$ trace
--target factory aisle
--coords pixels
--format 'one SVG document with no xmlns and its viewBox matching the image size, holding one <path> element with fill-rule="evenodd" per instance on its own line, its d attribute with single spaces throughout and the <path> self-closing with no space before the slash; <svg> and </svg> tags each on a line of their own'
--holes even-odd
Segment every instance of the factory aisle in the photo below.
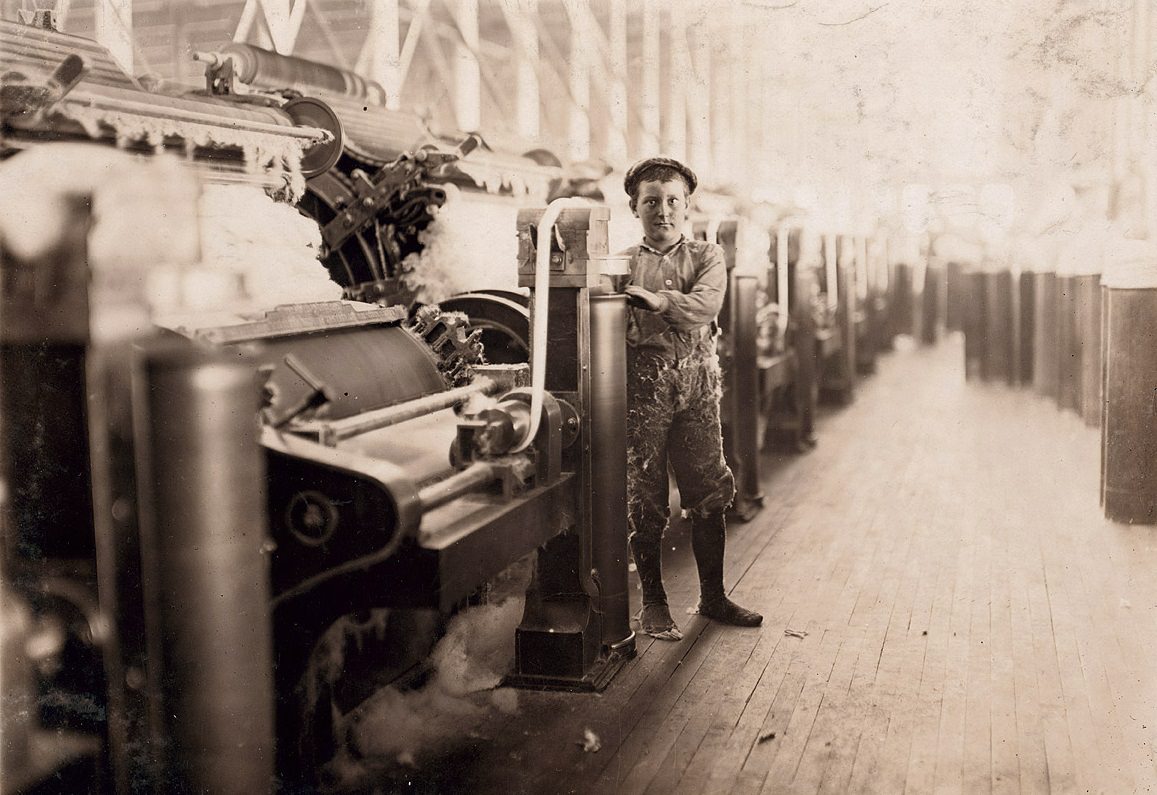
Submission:
<svg viewBox="0 0 1157 795">
<path fill-rule="evenodd" d="M 1099 433 L 1032 392 L 963 381 L 961 340 L 955 336 L 935 347 L 892 353 L 880 362 L 880 373 L 862 382 L 855 403 L 822 419 L 820 448 L 808 456 L 765 462 L 766 509 L 751 523 L 731 528 L 728 569 L 736 600 L 766 614 L 761 630 L 725 629 L 684 614 L 696 596 L 684 527 L 673 533 L 668 565 L 672 603 L 687 637 L 677 644 L 641 640 L 638 656 L 600 696 L 519 692 L 517 714 L 493 718 L 468 742 L 440 760 L 422 760 L 396 782 L 410 791 L 533 793 L 562 792 L 1138 792 L 1157 788 L 1153 744 L 1157 739 L 1157 529 L 1108 524 L 1098 506 Z M 588 728 L 602 743 L 597 753 L 582 748 Z"/>
</svg>

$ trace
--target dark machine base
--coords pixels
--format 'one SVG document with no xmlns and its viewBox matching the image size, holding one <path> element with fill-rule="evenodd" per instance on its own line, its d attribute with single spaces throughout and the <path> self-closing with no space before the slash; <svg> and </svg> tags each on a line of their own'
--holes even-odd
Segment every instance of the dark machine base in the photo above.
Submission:
<svg viewBox="0 0 1157 795">
<path fill-rule="evenodd" d="M 544 691 L 587 692 L 602 692 L 622 667 L 636 656 L 636 637 L 633 632 L 628 638 L 605 650 L 587 669 L 581 676 L 570 676 L 557 674 L 543 675 L 516 673 L 511 674 L 503 680 L 502 686 Z"/>
</svg>

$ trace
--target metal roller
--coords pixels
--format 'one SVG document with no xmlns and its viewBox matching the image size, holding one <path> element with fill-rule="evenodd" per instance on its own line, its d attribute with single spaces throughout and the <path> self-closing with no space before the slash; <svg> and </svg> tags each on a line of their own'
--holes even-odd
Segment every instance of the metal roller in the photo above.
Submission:
<svg viewBox="0 0 1157 795">
<path fill-rule="evenodd" d="M 454 296 L 439 303 L 444 311 L 462 312 L 470 318 L 471 328 L 481 330 L 481 338 L 487 362 L 494 364 L 516 364 L 528 361 L 529 356 L 530 315 L 528 298 L 522 294 L 505 291 L 480 291 Z"/>
<path fill-rule="evenodd" d="M 214 53 L 197 53 L 196 59 L 218 65 L 224 57 L 232 60 L 235 76 L 247 85 L 273 89 L 292 89 L 306 94 L 318 89 L 364 100 L 374 105 L 385 106 L 385 90 L 380 84 L 352 71 L 292 56 L 284 55 L 248 44 L 230 43 Z"/>
<path fill-rule="evenodd" d="M 270 340 L 255 354 L 259 363 L 275 367 L 270 380 L 276 394 L 272 405 L 275 412 L 302 400 L 311 387 L 285 364 L 285 357 L 291 354 L 312 377 L 326 385 L 332 398 L 326 409 L 327 418 L 336 420 L 443 391 L 447 386 L 437 368 L 437 362 L 430 350 L 406 330 L 397 326 L 347 330 Z"/>
</svg>

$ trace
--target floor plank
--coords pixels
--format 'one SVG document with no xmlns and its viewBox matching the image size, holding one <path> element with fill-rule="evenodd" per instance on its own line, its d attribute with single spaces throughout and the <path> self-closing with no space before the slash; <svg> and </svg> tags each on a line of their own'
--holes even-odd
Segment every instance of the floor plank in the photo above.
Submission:
<svg viewBox="0 0 1157 795">
<path fill-rule="evenodd" d="M 853 405 L 820 416 L 820 447 L 806 456 L 763 458 L 767 507 L 752 523 L 729 527 L 727 580 L 735 599 L 765 613 L 764 627 L 750 631 L 718 627 L 686 613 L 698 596 L 685 521 L 673 524 L 664 565 L 672 609 L 687 636 L 679 644 L 640 639 L 638 655 L 602 695 L 519 692 L 516 715 L 493 715 L 473 736 L 416 759 L 402 772 L 383 764 L 379 788 L 424 792 L 532 793 L 545 792 L 912 792 L 1129 792 L 1157 790 L 1157 530 L 1107 523 L 1098 508 L 1098 432 L 1031 392 L 964 381 L 959 337 L 934 347 L 894 352 L 881 361 L 878 374 L 862 382 Z M 584 729 L 598 734 L 603 748 L 591 754 L 580 747 Z"/>
</svg>

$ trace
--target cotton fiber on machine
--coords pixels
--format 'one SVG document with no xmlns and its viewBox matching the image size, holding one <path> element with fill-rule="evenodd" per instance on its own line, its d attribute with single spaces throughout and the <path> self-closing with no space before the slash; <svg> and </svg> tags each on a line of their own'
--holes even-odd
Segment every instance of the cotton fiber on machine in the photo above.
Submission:
<svg viewBox="0 0 1157 795">
<path fill-rule="evenodd" d="M 25 732 L 27 754 L 6 761 L 5 775 L 50 776 L 85 758 L 75 776 L 101 776 L 106 790 L 180 783 L 201 791 L 267 791 L 275 773 L 308 778 L 325 741 L 302 683 L 313 646 L 329 625 L 346 614 L 388 610 L 391 674 L 402 675 L 427 651 L 431 637 L 406 618 L 418 609 L 448 615 L 510 563 L 541 547 L 516 646 L 515 682 L 537 687 L 600 689 L 635 648 L 627 617 L 623 341 L 626 300 L 603 287 L 608 216 L 598 207 L 525 211 L 509 229 L 515 287 L 529 290 L 534 322 L 531 368 L 486 365 L 480 336 L 456 315 L 381 299 L 404 293 L 396 255 L 412 242 L 440 189 L 427 179 L 468 153 L 434 142 L 396 155 L 372 177 L 342 172 L 335 185 L 361 179 L 352 195 L 378 202 L 346 236 L 336 198 L 320 227 L 264 194 L 299 195 L 373 136 L 344 121 L 341 101 L 308 97 L 238 105 L 227 97 L 177 97 L 147 92 L 116 71 L 106 53 L 82 38 L 4 24 L 20 64 L 5 64 L 3 91 L 33 98 L 2 117 L 7 185 L 33 192 L 37 164 L 84 162 L 84 152 L 33 151 L 43 141 L 96 141 L 138 151 L 175 151 L 183 162 L 132 175 L 130 156 L 86 143 L 94 162 L 123 177 L 119 192 L 81 176 L 69 184 L 63 236 L 31 228 L 32 245 L 3 258 L 3 461 L 6 569 L 42 625 L 63 627 L 56 675 L 40 679 L 38 702 L 96 703 L 104 719 L 39 711 Z M 99 751 L 34 753 L 57 728 L 99 742 Z M 353 255 L 372 243 L 375 264 L 366 280 Z M 336 285 L 310 254 L 322 251 L 331 274 L 350 277 Z M 59 70 L 77 52 L 82 61 L 73 80 Z M 337 300 L 354 289 L 379 303 Z M 165 208 L 164 220 L 139 214 L 144 207 Z M 187 180 L 186 163 L 202 174 L 202 185 Z M 504 157 L 480 152 L 484 167 Z M 143 217 L 156 226 L 133 236 Z"/>
</svg>

